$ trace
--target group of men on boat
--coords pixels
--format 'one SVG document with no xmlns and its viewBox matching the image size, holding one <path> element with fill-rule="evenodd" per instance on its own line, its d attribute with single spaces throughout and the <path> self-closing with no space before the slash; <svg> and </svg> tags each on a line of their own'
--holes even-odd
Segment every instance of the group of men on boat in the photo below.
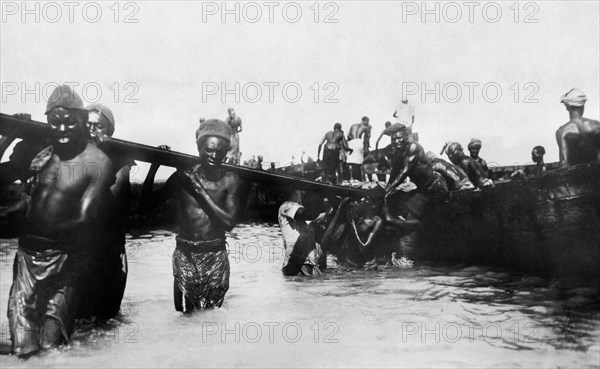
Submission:
<svg viewBox="0 0 600 369">
<path fill-rule="evenodd" d="M 59 86 L 51 94 L 45 112 L 50 130 L 49 137 L 25 139 L 15 147 L 9 162 L 1 164 L 3 185 L 19 179 L 28 185 L 30 194 L 20 205 L 27 205 L 15 260 L 8 309 L 13 354 L 23 357 L 68 342 L 77 317 L 111 318 L 118 313 L 126 282 L 127 266 L 124 250 L 125 239 L 121 221 L 129 203 L 129 171 L 133 163 L 103 152 L 97 145 L 104 135 L 113 135 L 116 120 L 108 107 L 98 104 L 85 106 L 81 98 L 68 86 Z M 384 191 L 358 200 L 293 191 L 278 211 L 285 249 L 283 275 L 317 275 L 325 266 L 325 252 L 336 254 L 339 263 L 357 267 L 388 260 L 393 247 L 389 242 L 418 230 L 429 196 L 449 190 L 490 186 L 480 162 L 464 154 L 459 143 L 449 143 L 445 149 L 452 163 L 446 162 L 425 151 L 405 123 L 397 123 L 385 128 L 392 138 L 391 157 L 392 173 Z M 241 131 L 241 121 L 231 109 L 228 123 L 217 119 L 202 120 L 195 136 L 199 157 L 198 163 L 188 168 L 180 168 L 157 190 L 153 186 L 158 164 L 152 164 L 145 181 L 138 202 L 138 211 L 147 212 L 174 195 L 178 204 L 179 230 L 172 259 L 174 280 L 175 308 L 181 312 L 221 306 L 229 286 L 229 263 L 224 235 L 236 225 L 238 211 L 240 181 L 237 174 L 224 169 L 222 165 L 235 142 L 233 130 Z M 585 96 L 572 89 L 563 99 L 572 119 L 557 131 L 562 161 L 570 165 L 589 159 L 598 160 L 600 123 L 582 117 Z M 328 165 L 334 164 L 333 155 L 339 160 L 339 150 L 368 153 L 370 133 L 369 119 L 365 117 L 362 122 L 351 127 L 348 143 L 338 125 L 323 138 Z M 477 155 L 482 143 L 472 140 L 469 149 Z M 391 263 L 410 267 L 410 260 L 392 258 Z M 410 179 L 414 190 L 406 192 L 406 179 Z"/>
</svg>

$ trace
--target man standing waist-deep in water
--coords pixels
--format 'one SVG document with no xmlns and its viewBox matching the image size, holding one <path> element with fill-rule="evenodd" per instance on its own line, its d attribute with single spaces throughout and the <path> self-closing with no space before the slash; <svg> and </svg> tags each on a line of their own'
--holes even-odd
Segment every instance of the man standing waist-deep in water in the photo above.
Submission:
<svg viewBox="0 0 600 369">
<path fill-rule="evenodd" d="M 20 237 L 8 306 L 8 311 L 13 353 L 19 356 L 27 356 L 39 350 L 56 347 L 68 340 L 72 332 L 79 301 L 80 279 L 85 270 L 86 254 L 96 229 L 103 229 L 112 211 L 113 201 L 110 189 L 115 177 L 110 159 L 88 140 L 89 134 L 87 126 L 88 114 L 80 97 L 68 86 L 59 86 L 53 92 L 48 101 L 46 113 L 51 132 L 52 154 L 39 173 L 32 196 L 24 234 Z"/>
<path fill-rule="evenodd" d="M 238 207 L 238 189 L 239 177 L 234 173 L 226 171 L 221 165 L 230 147 L 231 129 L 223 121 L 212 119 L 202 123 L 196 134 L 200 163 L 184 171 L 180 169 L 168 179 L 164 186 L 153 193 L 152 188 L 155 175 L 159 165 L 153 163 L 144 183 L 140 197 L 139 209 L 145 212 L 165 201 L 173 194 L 177 194 L 179 221 L 179 232 L 173 257 L 174 291 L 176 310 L 190 312 L 194 309 L 212 308 L 221 306 L 229 286 L 230 267 L 226 248 L 225 233 L 235 226 Z"/>
</svg>

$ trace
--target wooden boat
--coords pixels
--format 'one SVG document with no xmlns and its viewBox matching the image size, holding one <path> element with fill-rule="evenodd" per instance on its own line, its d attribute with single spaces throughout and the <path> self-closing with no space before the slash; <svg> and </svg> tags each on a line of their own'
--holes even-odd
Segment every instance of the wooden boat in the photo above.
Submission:
<svg viewBox="0 0 600 369">
<path fill-rule="evenodd" d="M 551 170 L 523 181 L 499 181 L 491 189 L 452 192 L 446 195 L 431 199 L 430 207 L 425 219 L 425 228 L 417 237 L 417 256 L 423 260 L 501 265 L 519 270 L 541 272 L 559 275 L 571 275 L 600 276 L 600 161 Z"/>
<path fill-rule="evenodd" d="M 559 275 L 581 275 L 595 277 L 600 277 L 600 161 L 570 167 L 553 169 L 522 181 L 498 180 L 493 188 L 481 190 L 459 191 L 430 199 L 429 208 L 424 219 L 425 228 L 415 236 L 414 257 L 418 260 L 506 266 L 518 270 Z M 254 190 L 255 195 L 277 199 L 286 186 L 293 186 L 299 189 L 355 197 L 368 195 L 364 190 L 329 185 L 291 176 L 226 165 L 229 170 L 235 171 L 246 181 L 261 183 Z M 104 144 L 109 152 L 138 160 L 159 162 L 164 165 L 177 166 L 194 163 L 198 159 L 190 155 L 163 151 L 147 146 L 109 138 Z M 0 133 L 22 131 L 41 133 L 46 126 L 38 122 L 36 128 L 25 125 L 11 117 L 0 114 Z M 279 202 L 271 201 L 261 214 L 261 218 L 275 219 Z M 498 178 L 505 177 L 517 167 L 498 167 L 492 169 Z M 250 210 L 261 202 L 255 200 L 254 205 L 250 202 Z"/>
</svg>

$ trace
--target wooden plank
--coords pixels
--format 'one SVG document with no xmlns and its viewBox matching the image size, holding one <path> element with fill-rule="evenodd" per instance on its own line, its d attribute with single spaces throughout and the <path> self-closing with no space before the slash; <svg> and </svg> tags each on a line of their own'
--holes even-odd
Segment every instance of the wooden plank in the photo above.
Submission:
<svg viewBox="0 0 600 369">
<path fill-rule="evenodd" d="M 326 184 L 307 180 L 297 177 L 268 172 L 241 166 L 223 164 L 224 168 L 239 175 L 243 180 L 296 189 L 321 193 L 325 195 L 334 195 L 360 198 L 368 195 L 368 191 L 360 189 Z M 166 151 L 150 146 L 109 137 L 105 137 L 98 145 L 111 155 L 173 167 L 187 167 L 197 164 L 199 160 L 197 156 L 171 151 Z M 48 124 L 34 121 L 24 121 L 8 115 L 0 113 L 0 134 L 16 136 L 22 138 L 29 136 L 43 136 L 49 134 Z"/>
</svg>

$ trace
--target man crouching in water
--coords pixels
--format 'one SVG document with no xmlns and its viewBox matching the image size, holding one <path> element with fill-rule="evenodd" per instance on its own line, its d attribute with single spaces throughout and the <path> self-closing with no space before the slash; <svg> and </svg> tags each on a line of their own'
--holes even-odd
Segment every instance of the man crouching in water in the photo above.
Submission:
<svg viewBox="0 0 600 369">
<path fill-rule="evenodd" d="M 28 356 L 42 349 L 50 349 L 68 341 L 72 332 L 79 302 L 79 282 L 86 271 L 85 262 L 93 230 L 104 225 L 112 209 L 113 203 L 110 187 L 114 179 L 113 169 L 110 159 L 101 151 L 88 141 L 89 135 L 87 127 L 88 114 L 80 97 L 67 86 L 59 86 L 53 92 L 47 105 L 46 116 L 51 129 L 52 154 L 38 175 L 36 187 L 33 191 L 30 208 L 26 216 L 25 234 L 20 237 L 8 306 L 8 313 L 13 353 L 19 356 Z"/>
<path fill-rule="evenodd" d="M 194 309 L 221 307 L 229 287 L 230 267 L 226 248 L 225 233 L 235 226 L 238 207 L 238 188 L 239 178 L 237 174 L 225 171 L 221 165 L 230 147 L 230 128 L 226 123 L 214 119 L 203 122 L 197 132 L 197 146 L 201 163 L 184 171 L 179 170 L 168 179 L 164 186 L 153 193 L 152 189 L 155 175 L 159 165 L 153 163 L 144 183 L 140 197 L 139 207 L 142 212 L 146 212 L 169 198 L 173 193 L 177 194 L 179 221 L 179 234 L 176 239 L 176 247 L 173 254 L 174 292 L 176 311 L 184 311 L 183 299 L 185 296 L 185 312 L 190 312 Z"/>
</svg>

